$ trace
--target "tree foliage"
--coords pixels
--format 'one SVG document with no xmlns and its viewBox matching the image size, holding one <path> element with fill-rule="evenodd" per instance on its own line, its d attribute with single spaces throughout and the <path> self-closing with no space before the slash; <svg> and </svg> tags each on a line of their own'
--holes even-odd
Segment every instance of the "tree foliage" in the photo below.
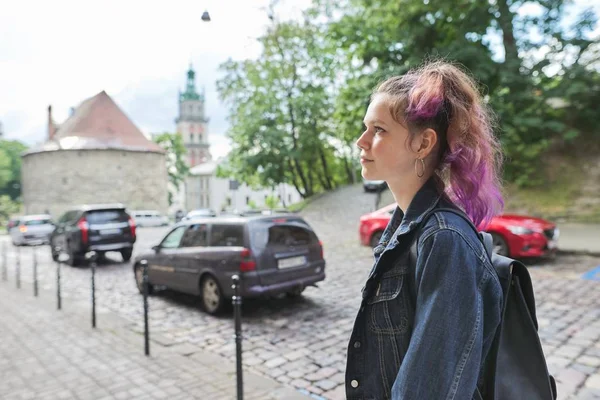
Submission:
<svg viewBox="0 0 600 400">
<path fill-rule="evenodd" d="M 169 205 L 172 205 L 174 196 L 184 182 L 189 172 L 189 167 L 186 161 L 186 149 L 183 140 L 182 135 L 178 133 L 165 133 L 155 136 L 153 140 L 166 151 L 166 162 L 169 182 L 171 185 L 169 192 Z"/>
<path fill-rule="evenodd" d="M 21 163 L 22 165 L 21 155 L 27 148 L 27 146 L 16 140 L 0 140 L 0 196 L 4 195 L 9 197 L 10 200 L 15 201 L 19 200 L 21 196 Z"/>
<path fill-rule="evenodd" d="M 221 66 L 226 76 L 217 83 L 221 98 L 231 106 L 229 136 L 234 144 L 226 164 L 220 173 L 232 175 L 242 181 L 265 187 L 272 187 L 282 183 L 293 184 L 304 198 L 322 190 L 330 190 L 349 179 L 349 174 L 344 168 L 344 152 L 332 124 L 333 98 L 329 85 L 333 80 L 335 73 L 332 67 L 332 59 L 324 49 L 325 41 L 324 34 L 316 27 L 307 23 L 288 22 L 274 24 L 260 40 L 264 49 L 262 55 L 257 60 L 235 61 L 230 60 Z"/>
<path fill-rule="evenodd" d="M 520 185 L 533 185 L 540 182 L 539 163 L 548 148 L 582 137 L 600 137 L 596 124 L 600 116 L 600 45 L 592 33 L 597 24 L 596 15 L 587 9 L 574 16 L 571 0 L 441 0 L 433 2 L 429 0 L 315 0 L 301 22 L 274 22 L 260 41 L 264 49 L 258 60 L 230 61 L 221 66 L 226 76 L 217 83 L 221 96 L 230 106 L 231 138 L 234 146 L 227 168 L 241 180 L 249 180 L 265 186 L 286 182 L 293 183 L 304 196 L 354 180 L 356 153 L 354 143 L 362 129 L 362 121 L 372 90 L 379 81 L 421 65 L 424 60 L 442 58 L 462 64 L 475 76 L 485 97 L 498 115 L 498 131 L 506 157 L 505 178 Z"/>
</svg>

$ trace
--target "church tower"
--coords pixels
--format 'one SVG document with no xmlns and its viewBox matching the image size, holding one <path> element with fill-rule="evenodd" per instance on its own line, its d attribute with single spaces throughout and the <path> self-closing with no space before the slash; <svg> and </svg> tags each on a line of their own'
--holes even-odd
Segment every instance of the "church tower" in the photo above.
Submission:
<svg viewBox="0 0 600 400">
<path fill-rule="evenodd" d="M 179 115 L 175 121 L 177 125 L 177 132 L 181 134 L 187 151 L 187 161 L 189 166 L 193 167 L 208 161 L 212 159 L 209 148 L 207 126 L 208 120 L 205 116 L 205 102 L 204 91 L 200 94 L 196 91 L 195 80 L 195 73 L 191 64 L 187 73 L 187 80 L 186 87 L 184 92 L 179 92 Z"/>
</svg>

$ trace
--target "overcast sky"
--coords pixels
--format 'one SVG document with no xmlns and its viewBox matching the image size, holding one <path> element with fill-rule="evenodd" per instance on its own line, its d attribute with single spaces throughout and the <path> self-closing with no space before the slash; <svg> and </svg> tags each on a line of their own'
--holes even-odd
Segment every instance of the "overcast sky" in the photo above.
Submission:
<svg viewBox="0 0 600 400">
<path fill-rule="evenodd" d="M 158 2 L 134 0 L 105 0 L 101 2 L 85 0 L 22 0 L 18 1 L 0 0 L 0 121 L 6 138 L 20 140 L 32 146 L 46 139 L 47 105 L 52 104 L 55 122 L 62 123 L 67 117 L 71 108 L 104 89 L 145 134 L 167 131 L 174 132 L 177 109 L 177 92 L 185 86 L 186 72 L 191 60 L 196 71 L 198 89 L 206 88 L 206 109 L 210 122 L 208 128 L 212 154 L 217 157 L 226 153 L 228 146 L 224 134 L 227 129 L 227 111 L 219 101 L 214 84 L 219 76 L 218 65 L 229 58 L 240 59 L 257 57 L 260 50 L 255 38 L 263 32 L 268 22 L 264 8 L 269 0 L 175 0 Z M 295 18 L 311 0 L 281 0 L 278 12 L 283 18 Z M 600 10 L 600 3 L 596 0 L 576 0 L 580 6 L 593 5 Z M 204 23 L 200 18 L 205 8 L 210 11 L 212 22 Z"/>
</svg>

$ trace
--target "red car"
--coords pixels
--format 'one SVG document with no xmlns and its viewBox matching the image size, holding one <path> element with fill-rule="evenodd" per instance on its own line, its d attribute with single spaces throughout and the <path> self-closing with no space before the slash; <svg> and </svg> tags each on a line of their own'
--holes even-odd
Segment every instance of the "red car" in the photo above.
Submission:
<svg viewBox="0 0 600 400">
<path fill-rule="evenodd" d="M 525 216 L 507 214 L 494 217 L 485 231 L 491 233 L 494 241 L 494 251 L 499 254 L 514 258 L 541 257 L 554 253 L 559 235 L 559 229 L 553 223 L 537 218 Z M 395 209 L 397 204 L 392 204 L 371 213 L 364 215 L 360 218 L 359 232 L 361 244 L 373 247 L 377 244 Z"/>
</svg>

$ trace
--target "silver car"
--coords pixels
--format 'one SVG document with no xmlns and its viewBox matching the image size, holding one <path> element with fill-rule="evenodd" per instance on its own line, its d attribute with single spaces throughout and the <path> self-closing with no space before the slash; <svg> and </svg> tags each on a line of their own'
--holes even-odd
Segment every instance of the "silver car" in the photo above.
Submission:
<svg viewBox="0 0 600 400">
<path fill-rule="evenodd" d="M 49 243 L 49 238 L 55 227 L 50 215 L 46 214 L 42 214 L 40 215 L 28 215 L 21 217 L 17 220 L 14 226 L 9 229 L 9 233 L 11 237 L 13 245 L 17 246 L 24 245 L 33 245 Z"/>
</svg>

